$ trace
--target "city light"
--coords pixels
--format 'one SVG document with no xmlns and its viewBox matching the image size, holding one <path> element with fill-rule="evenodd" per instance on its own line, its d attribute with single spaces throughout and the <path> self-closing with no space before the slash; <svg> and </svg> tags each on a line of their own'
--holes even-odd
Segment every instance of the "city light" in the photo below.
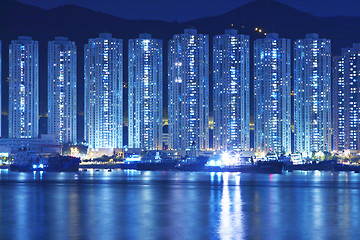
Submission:
<svg viewBox="0 0 360 240">
<path fill-rule="evenodd" d="M 129 148 L 139 148 L 147 150 L 162 149 L 162 121 L 158 121 L 163 118 L 163 112 L 162 81 L 163 77 L 162 72 L 162 44 L 161 40 L 152 38 L 150 34 L 140 34 L 139 38 L 129 40 L 129 53 L 130 58 L 129 63 L 129 93 L 128 104 L 129 108 L 128 112 L 129 132 Z M 181 67 L 181 62 L 176 62 L 175 66 Z M 181 83 L 181 78 L 176 78 L 175 81 Z"/>
<path fill-rule="evenodd" d="M 275 33 L 267 34 L 266 39 L 257 39 L 254 43 L 255 66 L 254 77 L 255 113 L 254 117 L 255 145 L 256 152 L 269 152 L 273 150 L 278 153 L 287 153 L 291 152 L 291 99 L 290 92 L 291 58 L 290 39 L 281 38 Z"/>
<path fill-rule="evenodd" d="M 148 239 L 359 239 L 360 195 L 360 44 L 346 45 L 360 40 L 360 1 L 293 1 L 287 0 L 203 1 L 78 1 L 0 0 L 0 111 L 2 115 L 0 121 L 0 239 Z"/>
<path fill-rule="evenodd" d="M 93 39 L 89 39 L 88 44 L 85 45 L 85 99 L 85 138 L 89 148 L 121 148 L 123 145 L 122 141 L 123 131 L 123 84 L 122 86 L 123 78 L 122 67 L 123 63 L 122 40 L 113 38 L 111 33 L 101 33 L 98 38 Z"/>
<path fill-rule="evenodd" d="M 333 88 L 336 113 L 331 123 L 331 40 L 318 38 L 318 34 L 307 34 L 305 38 L 294 41 L 294 56 L 293 75 L 291 75 L 290 39 L 279 38 L 277 33 L 265 33 L 261 27 L 254 27 L 255 31 L 264 34 L 266 38 L 254 40 L 254 92 L 255 108 L 254 123 L 250 124 L 250 76 L 249 69 L 250 60 L 249 37 L 240 34 L 234 29 L 225 30 L 225 34 L 214 36 L 213 47 L 213 99 L 209 99 L 209 36 L 197 33 L 197 29 L 186 29 L 183 34 L 177 34 L 169 41 L 169 118 L 168 122 L 169 132 L 168 144 L 170 149 L 189 151 L 193 145 L 196 151 L 214 149 L 232 149 L 238 151 L 250 150 L 250 130 L 254 131 L 254 148 L 262 159 L 270 151 L 278 155 L 291 153 L 292 143 L 304 159 L 311 158 L 314 151 L 317 158 L 325 159 L 319 152 L 340 151 L 358 149 L 359 135 L 356 130 L 359 123 L 356 112 L 357 100 L 357 91 L 355 86 L 360 45 L 354 44 L 352 48 L 344 49 L 341 56 L 335 58 L 334 77 L 337 83 Z M 113 38 L 111 34 L 103 33 L 97 38 L 91 39 L 85 47 L 85 144 L 94 149 L 110 149 L 122 147 L 122 123 L 123 109 L 113 106 L 122 106 L 122 73 L 117 71 L 123 65 L 122 52 L 122 40 Z M 138 39 L 130 40 L 128 120 L 130 148 L 155 149 L 163 149 L 162 128 L 163 91 L 162 81 L 158 82 L 153 79 L 156 72 L 158 80 L 162 78 L 162 44 L 148 34 L 141 34 Z M 59 143 L 75 143 L 77 138 L 76 101 L 75 59 L 76 44 L 64 37 L 55 37 L 55 40 L 49 42 L 48 77 L 48 113 L 40 115 L 48 118 L 48 132 L 55 135 Z M 38 121 L 25 119 L 29 106 L 33 104 L 38 105 L 38 100 L 27 99 L 28 96 L 38 95 L 37 90 L 28 91 L 26 76 L 33 78 L 37 86 L 38 63 L 30 67 L 29 74 L 25 74 L 26 61 L 31 58 L 38 61 L 38 42 L 28 37 L 20 37 L 9 45 L 9 70 L 13 76 L 22 71 L 19 84 L 11 81 L 17 78 L 9 78 L 9 85 L 17 87 L 16 92 L 10 92 L 9 121 L 9 136 L 16 138 L 32 138 L 34 133 L 38 133 Z M 210 111 L 209 101 L 214 101 L 214 116 L 209 125 Z M 213 131 L 213 148 L 209 146 L 209 126 Z M 70 148 L 71 155 L 79 156 L 78 149 Z M 290 90 L 290 78 L 294 78 L 294 91 Z M 294 97 L 294 113 L 291 112 L 291 97 Z M 348 93 L 351 94 L 347 103 L 343 97 Z M 11 115 L 11 111 L 20 115 L 16 119 Z M 101 55 L 101 60 L 91 57 Z M 119 80 L 120 84 L 114 84 L 114 79 Z M 290 140 L 293 131 L 295 140 Z M 290 124 L 293 113 L 294 123 Z M 39 111 L 36 106 L 33 112 Z M 349 116 L 347 121 L 344 116 Z"/>
<path fill-rule="evenodd" d="M 250 120 L 249 116 L 250 108 L 250 68 L 249 70 L 250 54 L 249 37 L 244 35 L 238 34 L 238 31 L 233 29 L 226 29 L 225 34 L 215 36 L 213 45 L 214 47 L 214 61 L 213 65 L 214 71 L 214 110 L 213 127 L 214 131 L 213 144 L 215 150 L 226 149 L 232 149 L 240 151 L 248 150 L 250 147 Z"/>
<path fill-rule="evenodd" d="M 169 101 L 168 110 L 169 116 L 168 120 L 169 126 L 169 149 L 188 151 L 191 149 L 200 150 L 207 150 L 209 147 L 209 98 L 203 96 L 207 96 L 209 92 L 209 36 L 197 33 L 197 29 L 185 29 L 183 34 L 176 34 L 169 42 L 169 47 L 168 54 L 169 60 L 168 64 L 169 74 Z"/>
<path fill-rule="evenodd" d="M 77 60 L 75 42 L 71 41 L 64 37 L 55 37 L 55 40 L 49 42 L 48 47 L 48 126 L 48 133 L 55 135 L 59 143 L 71 143 L 73 144 L 77 142 L 77 104 L 76 99 L 77 91 L 76 78 L 77 80 L 76 71 L 76 58 Z"/>
</svg>

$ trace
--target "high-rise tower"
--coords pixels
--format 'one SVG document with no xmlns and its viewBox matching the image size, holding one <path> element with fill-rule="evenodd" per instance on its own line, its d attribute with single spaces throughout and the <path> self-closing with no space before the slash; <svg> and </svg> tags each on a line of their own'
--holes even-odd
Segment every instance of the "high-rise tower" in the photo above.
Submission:
<svg viewBox="0 0 360 240">
<path fill-rule="evenodd" d="M 2 47 L 1 42 L 0 40 L 0 82 L 1 84 L 2 82 L 1 80 L 2 76 L 1 74 L 2 74 L 1 70 L 2 66 L 1 58 L 2 60 L 2 49 L 1 51 Z M 1 122 L 2 124 L 1 118 L 1 114 L 0 116 L 0 138 L 1 136 L 1 132 L 2 134 L 1 127 Z M 1 104 L 2 104 L 1 97 L 0 98 L 0 114 L 2 109 Z M 0 83 L 0 94 L 1 92 L 1 88 L 2 90 L 1 85 Z"/>
<path fill-rule="evenodd" d="M 169 106 L 168 106 L 170 145 L 170 149 L 190 151 L 190 148 L 198 150 L 206 150 L 209 146 L 209 40 L 208 35 L 198 34 L 196 29 L 186 29 L 184 34 L 175 35 L 169 42 L 168 67 L 169 93 Z"/>
<path fill-rule="evenodd" d="M 213 42 L 213 59 L 214 93 L 214 150 L 229 149 L 247 151 L 250 147 L 250 90 L 249 86 L 250 76 L 249 37 L 247 36 L 238 34 L 237 30 L 225 30 L 225 34 L 215 36 Z"/>
<path fill-rule="evenodd" d="M 333 107 L 334 105 L 333 114 L 333 142 L 334 144 L 333 149 L 337 151 L 350 150 L 360 150 L 360 74 L 359 70 L 360 66 L 360 44 L 353 44 L 352 48 L 342 50 L 342 56 L 334 57 L 333 64 L 334 65 L 333 72 Z"/>
<path fill-rule="evenodd" d="M 9 47 L 9 138 L 38 138 L 39 126 L 38 122 L 39 114 L 39 97 L 38 93 L 39 89 L 38 68 L 38 42 L 31 39 L 31 37 L 21 36 L 16 40 L 12 41 Z"/>
<path fill-rule="evenodd" d="M 307 34 L 305 39 L 296 40 L 294 44 L 294 135 L 295 139 L 294 146 L 294 151 L 301 153 L 305 156 L 311 157 L 312 152 L 323 151 L 331 151 L 331 41 L 327 39 L 319 39 L 317 34 Z"/>
<path fill-rule="evenodd" d="M 162 132 L 163 110 L 163 85 L 162 80 L 163 67 L 162 52 L 162 40 L 153 39 L 150 34 L 140 34 L 139 38 L 129 40 L 129 76 L 128 87 L 129 95 L 128 100 L 129 108 L 128 112 L 129 134 L 129 148 L 141 148 L 147 150 L 158 150 L 162 149 Z"/>
<path fill-rule="evenodd" d="M 255 148 L 257 152 L 262 152 L 266 153 L 273 150 L 277 153 L 291 153 L 291 80 L 291 52 L 289 39 L 279 38 L 277 33 L 268 33 L 265 39 L 256 39 L 254 45 L 254 77 L 255 113 L 254 117 L 255 129 Z"/>
<path fill-rule="evenodd" d="M 77 82 L 77 70 L 76 66 L 77 56 L 75 42 L 70 41 L 64 37 L 55 37 L 55 40 L 48 43 L 48 133 L 55 135 L 57 140 L 61 143 L 76 143 L 77 129 Z"/>
<path fill-rule="evenodd" d="M 98 38 L 92 39 L 85 45 L 85 138 L 90 149 L 107 148 L 121 148 L 123 145 L 123 59 L 123 51 L 122 40 L 114 38 L 108 33 L 102 33 Z"/>
</svg>

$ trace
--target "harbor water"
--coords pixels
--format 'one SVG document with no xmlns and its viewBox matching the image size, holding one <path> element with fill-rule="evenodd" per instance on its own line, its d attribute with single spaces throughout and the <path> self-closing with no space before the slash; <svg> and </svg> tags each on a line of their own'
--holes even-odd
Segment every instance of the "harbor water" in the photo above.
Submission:
<svg viewBox="0 0 360 240">
<path fill-rule="evenodd" d="M 45 173 L 41 172 L 27 173 L 12 172 L 2 169 L 0 173 L 0 239 L 103 239 L 258 239 L 359 239 L 360 221 L 360 174 L 347 172 L 294 171 L 290 173 L 278 174 L 183 172 L 158 172 L 127 170 L 101 171 L 90 170 L 73 173 Z"/>
</svg>

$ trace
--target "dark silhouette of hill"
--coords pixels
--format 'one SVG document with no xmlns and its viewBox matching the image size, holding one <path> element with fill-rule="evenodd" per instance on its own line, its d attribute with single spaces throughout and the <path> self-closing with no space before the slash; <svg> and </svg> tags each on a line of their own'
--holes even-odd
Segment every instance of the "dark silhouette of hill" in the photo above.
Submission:
<svg viewBox="0 0 360 240">
<path fill-rule="evenodd" d="M 237 28 L 240 33 L 250 35 L 251 40 L 264 37 L 264 34 L 254 31 L 256 27 L 260 28 L 265 32 L 278 32 L 280 36 L 292 39 L 303 38 L 306 33 L 314 32 L 319 33 L 321 38 L 331 38 L 333 53 L 339 55 L 341 47 L 349 47 L 354 42 L 360 41 L 360 31 L 357 30 L 360 25 L 360 17 L 318 17 L 300 11 L 274 1 L 262 0 L 247 4 L 222 15 L 198 19 L 182 23 L 151 20 L 128 20 L 73 5 L 68 5 L 46 10 L 14 1 L 2 0 L 0 4 L 0 39 L 2 43 L 2 101 L 3 113 L 8 111 L 8 62 L 8 46 L 11 41 L 22 35 L 32 36 L 34 40 L 38 40 L 40 45 L 40 113 L 45 116 L 47 109 L 47 42 L 53 40 L 55 36 L 65 36 L 76 42 L 78 49 L 78 95 L 79 129 L 82 127 L 83 97 L 83 47 L 87 42 L 89 38 L 97 37 L 100 32 L 111 32 L 113 36 L 124 40 L 124 82 L 127 82 L 127 53 L 128 49 L 127 40 L 136 37 L 141 33 L 151 33 L 153 37 L 162 39 L 164 48 L 164 99 L 167 100 L 167 42 L 175 33 L 182 33 L 184 28 L 191 27 L 197 28 L 200 33 L 209 34 L 211 38 L 216 34 L 222 34 L 226 28 Z M 46 121 L 41 117 L 40 128 L 42 133 L 46 133 Z M 3 136 L 7 135 L 7 124 L 3 124 Z M 127 110 L 127 98 L 124 98 L 124 106 Z M 78 135 L 82 136 L 81 129 Z M 125 97 L 127 92 L 125 88 Z"/>
</svg>

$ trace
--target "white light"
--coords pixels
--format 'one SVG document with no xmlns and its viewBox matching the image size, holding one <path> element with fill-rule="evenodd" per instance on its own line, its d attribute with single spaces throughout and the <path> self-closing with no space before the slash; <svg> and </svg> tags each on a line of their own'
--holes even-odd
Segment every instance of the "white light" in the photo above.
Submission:
<svg viewBox="0 0 360 240">
<path fill-rule="evenodd" d="M 240 154 L 234 154 L 236 153 L 231 154 L 231 153 L 226 151 L 221 154 L 221 160 L 224 165 L 234 165 L 238 164 L 239 160 Z"/>
<path fill-rule="evenodd" d="M 221 160 L 217 160 L 213 159 L 214 160 L 210 160 L 207 164 L 207 166 L 213 166 L 211 167 L 220 166 L 223 164 L 221 164 Z"/>
<path fill-rule="evenodd" d="M 141 157 L 138 155 L 131 155 L 131 156 L 126 158 L 126 160 L 125 158 L 126 162 L 132 162 L 141 161 Z"/>
<path fill-rule="evenodd" d="M 225 162 L 229 161 L 230 157 L 230 154 L 228 152 L 224 152 L 221 156 L 222 161 Z"/>
</svg>

